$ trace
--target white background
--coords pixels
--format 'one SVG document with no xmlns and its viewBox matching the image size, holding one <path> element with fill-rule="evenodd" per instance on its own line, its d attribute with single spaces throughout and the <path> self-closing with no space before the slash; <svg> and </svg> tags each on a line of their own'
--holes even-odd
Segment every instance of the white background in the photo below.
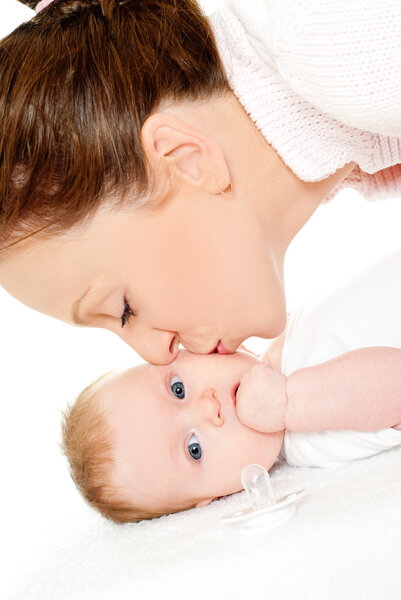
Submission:
<svg viewBox="0 0 401 600">
<path fill-rule="evenodd" d="M 94 518 L 90 509 L 82 502 L 68 476 L 65 462 L 59 450 L 60 413 L 67 403 L 72 401 L 79 391 L 97 376 L 111 368 L 140 363 L 139 357 L 115 336 L 105 331 L 74 328 L 26 308 L 0 289 L 0 353 L 1 369 L 0 388 L 1 404 L 0 439 L 2 484 L 0 517 L 1 521 L 0 542 L 3 557 L 0 582 L 0 598 L 7 598 L 28 562 L 40 559 L 41 554 L 69 523 L 86 514 L 88 519 Z M 323 288 L 331 286 L 391 250 L 401 247 L 401 200 L 368 203 L 352 191 L 343 191 L 332 203 L 321 207 L 290 246 L 286 263 L 286 277 L 288 309 Z M 0 21 L 0 38 L 5 35 L 22 21 L 30 18 L 33 13 L 15 0 L 2 0 L 2 17 Z M 252 338 L 249 345 L 260 351 L 265 343 Z M 210 10 L 222 2 L 204 0 L 205 10 Z"/>
</svg>

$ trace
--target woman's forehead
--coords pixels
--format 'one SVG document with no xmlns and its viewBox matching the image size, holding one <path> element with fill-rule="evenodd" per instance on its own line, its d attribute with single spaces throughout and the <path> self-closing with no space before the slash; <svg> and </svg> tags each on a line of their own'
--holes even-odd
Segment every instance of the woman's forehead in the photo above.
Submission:
<svg viewBox="0 0 401 600">
<path fill-rule="evenodd" d="M 121 244 L 121 233 L 116 222 L 108 221 L 102 214 L 85 228 L 78 228 L 73 232 L 55 237 L 33 237 L 22 242 L 5 253 L 4 260 L 0 260 L 0 284 L 19 300 L 37 310 L 71 322 L 71 313 L 75 302 L 90 287 L 103 284 L 106 277 L 108 277 L 109 287 L 112 283 L 111 272 L 117 277 L 116 266 L 123 264 L 120 258 L 124 251 L 124 246 L 116 243 L 117 239 Z"/>
</svg>

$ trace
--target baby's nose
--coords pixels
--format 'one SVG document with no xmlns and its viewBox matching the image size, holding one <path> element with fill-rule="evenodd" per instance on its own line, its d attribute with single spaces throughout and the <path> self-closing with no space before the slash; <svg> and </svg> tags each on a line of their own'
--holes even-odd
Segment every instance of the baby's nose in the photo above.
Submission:
<svg viewBox="0 0 401 600">
<path fill-rule="evenodd" d="M 199 399 L 199 409 L 203 416 L 212 423 L 216 426 L 222 426 L 224 423 L 224 419 L 221 413 L 221 405 L 217 397 L 215 388 L 206 388 L 202 393 Z"/>
</svg>

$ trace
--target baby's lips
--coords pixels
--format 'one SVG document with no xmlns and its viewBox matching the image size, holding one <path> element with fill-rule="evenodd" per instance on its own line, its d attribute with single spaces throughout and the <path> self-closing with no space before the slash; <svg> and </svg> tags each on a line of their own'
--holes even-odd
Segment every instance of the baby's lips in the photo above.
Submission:
<svg viewBox="0 0 401 600">
<path fill-rule="evenodd" d="M 236 408 L 236 395 L 238 390 L 240 386 L 240 384 L 239 383 L 234 386 L 233 387 L 230 394 L 231 400 L 234 407 L 235 410 Z"/>
</svg>

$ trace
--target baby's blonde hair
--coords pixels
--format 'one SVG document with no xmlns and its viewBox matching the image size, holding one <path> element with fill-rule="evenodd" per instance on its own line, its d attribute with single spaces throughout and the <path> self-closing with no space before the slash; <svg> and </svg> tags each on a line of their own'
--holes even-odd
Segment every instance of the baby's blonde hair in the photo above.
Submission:
<svg viewBox="0 0 401 600">
<path fill-rule="evenodd" d="M 142 520 L 155 518 L 170 513 L 188 509 L 193 506 L 178 506 L 174 509 L 155 509 L 136 505 L 124 495 L 112 481 L 111 472 L 115 463 L 114 448 L 111 442 L 111 432 L 107 418 L 107 410 L 102 409 L 97 397 L 97 392 L 107 374 L 100 377 L 81 392 L 74 404 L 68 407 L 63 414 L 62 431 L 62 449 L 69 462 L 70 474 L 79 491 L 87 502 L 104 516 L 118 523 L 135 522 Z"/>
</svg>

